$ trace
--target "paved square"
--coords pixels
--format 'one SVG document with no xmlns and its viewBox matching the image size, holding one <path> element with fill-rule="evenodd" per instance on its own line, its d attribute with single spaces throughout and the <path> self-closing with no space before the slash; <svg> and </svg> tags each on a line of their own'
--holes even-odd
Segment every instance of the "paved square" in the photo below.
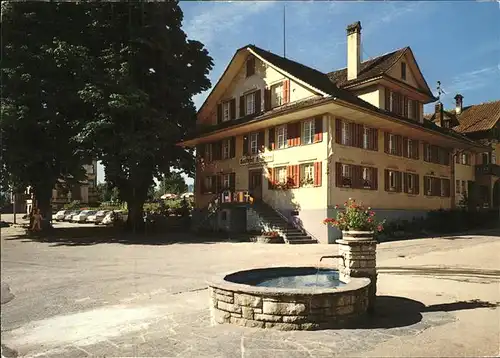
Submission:
<svg viewBox="0 0 500 358">
<path fill-rule="evenodd" d="M 376 314 L 357 329 L 330 330 L 311 332 L 283 332 L 225 325 L 213 327 L 209 325 L 208 294 L 205 280 L 217 273 L 264 265 L 319 265 L 319 256 L 337 253 L 337 245 L 281 245 L 240 243 L 130 244 L 107 240 L 101 243 L 81 239 L 84 245 L 79 245 L 77 240 L 40 242 L 18 237 L 19 228 L 2 228 L 2 282 L 7 283 L 15 297 L 12 301 L 2 305 L 2 344 L 17 351 L 20 356 L 44 357 L 131 356 L 192 357 L 254 357 L 411 356 L 491 356 L 500 353 L 500 238 L 496 236 L 470 236 L 404 241 L 380 244 L 378 248 L 378 297 Z M 332 261 L 321 265 L 337 265 Z"/>
</svg>

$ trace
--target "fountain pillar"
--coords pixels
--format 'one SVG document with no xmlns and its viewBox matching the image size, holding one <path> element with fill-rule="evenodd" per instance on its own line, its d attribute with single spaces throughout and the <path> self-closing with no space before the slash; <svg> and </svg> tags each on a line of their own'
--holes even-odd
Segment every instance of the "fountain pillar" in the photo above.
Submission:
<svg viewBox="0 0 500 358">
<path fill-rule="evenodd" d="M 376 254 L 376 249 L 377 241 L 372 239 L 362 240 L 345 240 L 341 239 L 336 241 L 339 245 L 339 255 L 344 256 L 345 260 L 339 263 L 339 277 L 341 281 L 348 282 L 350 277 L 362 277 L 369 278 L 371 281 L 369 288 L 368 307 L 368 312 L 373 312 L 375 303 L 377 287 Z"/>
</svg>

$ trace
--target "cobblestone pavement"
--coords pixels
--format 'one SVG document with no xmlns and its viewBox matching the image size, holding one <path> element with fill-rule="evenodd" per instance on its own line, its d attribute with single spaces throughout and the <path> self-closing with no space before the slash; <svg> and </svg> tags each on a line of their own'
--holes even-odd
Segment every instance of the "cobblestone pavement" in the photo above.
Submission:
<svg viewBox="0 0 500 358">
<path fill-rule="evenodd" d="M 209 323 L 208 294 L 205 281 L 216 273 L 268 265 L 318 265 L 320 255 L 337 254 L 337 245 L 274 245 L 241 243 L 131 244 L 107 241 L 78 244 L 78 240 L 49 239 L 35 240 L 17 236 L 19 229 L 11 227 L 1 230 L 2 283 L 9 284 L 14 299 L 2 305 L 2 343 L 22 356 L 35 357 L 138 356 L 185 357 L 264 357 L 401 356 L 490 356 L 500 353 L 500 240 L 494 232 L 488 236 L 466 236 L 381 243 L 378 248 L 378 295 L 376 313 L 356 329 L 329 330 L 310 332 L 284 332 L 225 325 L 211 327 Z"/>
</svg>

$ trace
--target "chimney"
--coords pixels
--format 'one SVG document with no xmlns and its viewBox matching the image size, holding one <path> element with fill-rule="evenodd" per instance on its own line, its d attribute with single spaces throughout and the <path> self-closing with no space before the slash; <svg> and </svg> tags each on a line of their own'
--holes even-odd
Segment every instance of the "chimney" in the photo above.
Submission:
<svg viewBox="0 0 500 358">
<path fill-rule="evenodd" d="M 437 119 L 433 122 L 440 127 L 444 127 L 443 122 L 443 105 L 441 102 L 437 102 L 435 106 L 435 119 Z"/>
<path fill-rule="evenodd" d="M 347 26 L 347 79 L 350 80 L 356 79 L 358 75 L 360 70 L 361 56 L 361 23 L 358 21 L 354 23 Z"/>
<path fill-rule="evenodd" d="M 456 115 L 460 115 L 462 111 L 463 107 L 463 97 L 461 94 L 457 94 L 454 98 L 456 102 L 456 106 L 455 111 Z"/>
</svg>

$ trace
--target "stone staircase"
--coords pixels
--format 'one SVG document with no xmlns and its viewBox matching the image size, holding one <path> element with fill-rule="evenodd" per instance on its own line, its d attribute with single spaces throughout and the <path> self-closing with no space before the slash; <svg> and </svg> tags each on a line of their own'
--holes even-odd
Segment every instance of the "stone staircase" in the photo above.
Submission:
<svg viewBox="0 0 500 358">
<path fill-rule="evenodd" d="M 251 205 L 252 209 L 256 212 L 266 225 L 275 230 L 281 233 L 287 244 L 316 244 L 317 240 L 308 235 L 305 231 L 297 227 L 291 223 L 273 208 L 264 202 L 260 201 L 256 201 Z"/>
</svg>

